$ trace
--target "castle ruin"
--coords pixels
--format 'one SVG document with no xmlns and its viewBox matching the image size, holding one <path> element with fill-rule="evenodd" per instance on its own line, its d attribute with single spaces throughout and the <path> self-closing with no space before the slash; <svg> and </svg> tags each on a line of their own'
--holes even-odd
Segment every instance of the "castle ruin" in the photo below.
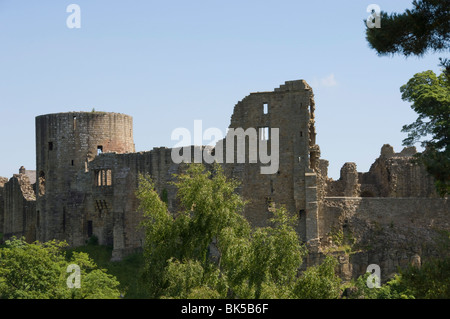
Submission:
<svg viewBox="0 0 450 319">
<path fill-rule="evenodd" d="M 332 246 L 333 232 L 339 232 L 359 245 L 360 249 L 351 254 L 339 254 L 341 274 L 347 278 L 364 273 L 368 264 L 378 264 L 386 276 L 396 271 L 397 267 L 437 254 L 432 240 L 442 230 L 450 230 L 449 206 L 446 198 L 439 198 L 435 191 L 433 179 L 421 165 L 411 163 L 416 148 L 406 148 L 397 154 L 389 144 L 382 147 L 380 156 L 366 173 L 357 172 L 356 163 L 347 163 L 342 167 L 340 179 L 335 181 L 327 177 L 328 161 L 320 158 L 320 149 L 316 142 L 314 94 L 311 87 L 303 80 L 287 82 L 271 92 L 252 93 L 236 104 L 229 128 L 258 128 L 257 132 L 269 131 L 268 140 L 271 128 L 279 128 L 279 170 L 273 174 L 260 174 L 261 164 L 249 162 L 247 154 L 245 163 L 222 163 L 226 175 L 239 180 L 242 184 L 237 190 L 248 202 L 244 214 L 254 227 L 264 226 L 271 215 L 270 208 L 271 203 L 285 206 L 290 213 L 299 215 L 297 229 L 300 239 L 311 248 L 306 264 L 316 264 L 323 256 L 322 252 Z M 29 241 L 65 240 L 72 247 L 84 245 L 91 236 L 97 236 L 99 244 L 113 246 L 113 260 L 119 260 L 125 256 L 142 248 L 145 235 L 139 225 L 142 219 L 135 193 L 139 175 L 147 173 L 153 178 L 157 192 L 166 193 L 168 206 L 171 211 L 177 208 L 176 190 L 172 184 L 174 173 L 182 173 L 184 165 L 173 162 L 171 155 L 173 149 L 162 147 L 143 152 L 135 152 L 132 117 L 124 114 L 100 112 L 71 112 L 43 115 L 36 117 L 36 171 L 28 171 L 23 167 L 10 179 L 0 177 L 0 231 L 4 239 L 23 236 Z M 194 151 L 199 148 L 204 152 L 205 146 L 191 146 Z M 236 148 L 227 152 L 236 153 Z"/>
</svg>

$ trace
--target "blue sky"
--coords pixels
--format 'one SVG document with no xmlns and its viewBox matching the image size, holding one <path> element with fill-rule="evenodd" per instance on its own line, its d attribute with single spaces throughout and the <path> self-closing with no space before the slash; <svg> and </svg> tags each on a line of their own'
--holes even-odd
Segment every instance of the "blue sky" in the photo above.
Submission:
<svg viewBox="0 0 450 319">
<path fill-rule="evenodd" d="M 323 158 L 330 161 L 329 176 L 339 179 L 339 171 L 344 162 L 356 162 L 359 171 L 367 171 L 379 153 L 383 144 L 390 143 L 398 153 L 406 134 L 400 132 L 403 125 L 413 122 L 417 116 L 402 99 L 399 88 L 416 73 L 427 70 L 439 71 L 437 54 L 429 54 L 422 58 L 378 57 L 365 40 L 365 26 L 363 22 L 368 16 L 366 9 L 369 4 L 376 3 L 386 12 L 402 12 L 411 6 L 411 0 L 382 1 L 373 0 L 273 1 L 217 1 L 213 0 L 169 1 L 103 1 L 97 0 L 45 1 L 0 0 L 0 176 L 11 177 L 23 165 L 28 169 L 35 169 L 35 117 L 42 114 L 72 111 L 101 111 L 125 113 L 134 117 L 134 136 L 137 152 L 161 146 L 171 147 L 177 143 L 171 140 L 171 132 L 180 126 L 193 131 L 194 120 L 203 120 L 203 128 L 216 127 L 226 132 L 235 104 L 251 92 L 270 91 L 289 80 L 304 79 L 313 87 L 315 95 L 317 139 Z M 81 7 L 81 29 L 68 29 L 66 7 L 73 2 Z"/>
</svg>

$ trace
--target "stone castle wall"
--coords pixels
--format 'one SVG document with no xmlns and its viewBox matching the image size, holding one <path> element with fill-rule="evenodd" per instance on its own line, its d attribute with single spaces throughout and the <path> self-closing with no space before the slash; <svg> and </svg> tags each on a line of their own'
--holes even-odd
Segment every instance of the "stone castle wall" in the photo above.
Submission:
<svg viewBox="0 0 450 319">
<path fill-rule="evenodd" d="M 368 265 L 375 264 L 380 266 L 382 273 L 382 279 L 387 279 L 397 272 L 397 267 L 404 267 L 418 258 L 422 260 L 438 256 L 436 241 L 439 240 L 440 231 L 450 231 L 450 220 L 448 216 L 450 209 L 450 204 L 447 198 L 393 198 L 381 197 L 377 198 L 367 197 L 327 197 L 324 201 L 320 215 L 319 223 L 321 241 L 324 247 L 333 245 L 331 237 L 338 231 L 342 232 L 347 244 L 352 243 L 353 251 L 346 262 L 349 266 L 347 279 L 364 274 Z"/>
<path fill-rule="evenodd" d="M 2 240 L 4 229 L 5 207 L 4 206 L 4 185 L 7 183 L 8 179 L 4 177 L 0 177 L 0 235 L 0 241 Z"/>
<path fill-rule="evenodd" d="M 3 237 L 8 238 L 13 236 L 20 237 L 24 236 L 29 241 L 35 240 L 36 236 L 36 202 L 35 193 L 28 176 L 22 173 L 23 174 L 15 174 L 9 181 L 5 183 L 3 189 L 0 189 L 3 198 L 0 201 L 3 205 L 3 213 L 2 223 L 1 221 Z"/>
<path fill-rule="evenodd" d="M 98 112 L 72 112 L 37 116 L 36 121 L 36 165 L 38 186 L 37 191 L 37 214 L 39 221 L 37 228 L 37 238 L 41 241 L 46 241 L 52 239 L 67 240 L 70 245 L 79 245 L 84 244 L 86 235 L 90 227 L 86 220 L 85 200 L 92 187 L 92 181 L 88 165 L 99 153 L 112 152 L 122 153 L 134 152 L 132 117 L 122 114 Z"/>
<path fill-rule="evenodd" d="M 428 174 L 423 166 L 412 161 L 416 152 L 415 148 L 405 148 L 399 153 L 395 153 L 391 145 L 385 144 L 381 149 L 380 156 L 366 173 L 357 172 L 356 163 L 345 163 L 341 170 L 340 180 L 335 181 L 326 177 L 326 191 L 319 214 L 320 239 L 323 247 L 333 246 L 332 237 L 337 232 L 341 232 L 347 240 L 351 238 L 355 250 L 350 257 L 348 256 L 343 266 L 346 270 L 346 276 L 350 278 L 363 274 L 370 263 L 380 265 L 382 272 L 382 278 L 387 279 L 401 267 L 418 260 L 434 257 L 438 254 L 435 242 L 441 231 L 450 231 L 449 204 L 448 199 L 437 197 L 433 178 Z M 322 166 L 327 167 L 328 163 L 323 161 Z"/>
<path fill-rule="evenodd" d="M 249 128 L 256 128 L 258 133 L 258 153 L 262 143 L 266 143 L 270 153 L 274 136 L 273 128 L 279 129 L 279 162 L 278 169 L 271 174 L 261 174 L 261 165 L 261 161 L 251 163 L 247 153 L 245 164 L 235 163 L 226 163 L 225 170 L 229 176 L 239 179 L 242 183 L 240 192 L 244 199 L 250 200 L 245 210 L 245 216 L 253 226 L 265 226 L 271 215 L 269 208 L 269 203 L 281 204 L 285 206 L 287 210 L 300 216 L 298 231 L 302 239 L 306 241 L 317 237 L 313 226 L 308 228 L 305 223 L 317 220 L 317 191 L 315 183 L 315 167 L 311 160 L 311 154 L 315 146 L 314 107 L 314 102 L 312 90 L 305 81 L 289 81 L 272 92 L 264 92 L 252 93 L 241 101 L 235 106 L 229 127 L 234 129 L 241 128 L 245 130 Z M 269 138 L 264 141 L 262 136 L 264 128 L 268 128 Z M 238 150 L 236 146 L 233 152 L 236 160 Z M 312 230 L 311 234 L 307 229 Z"/>
<path fill-rule="evenodd" d="M 241 129 L 249 134 L 246 138 L 243 161 L 238 161 L 238 139 L 229 134 L 214 147 L 190 146 L 192 163 L 196 153 L 206 151 L 212 157 L 218 156 L 223 145 L 222 163 L 225 174 L 240 181 L 241 185 L 236 191 L 249 202 L 244 211 L 245 216 L 254 227 L 266 226 L 271 215 L 269 204 L 284 205 L 288 211 L 299 216 L 297 231 L 301 240 L 308 243 L 311 250 L 307 264 L 317 263 L 331 244 L 332 232 L 340 231 L 364 249 L 342 257 L 341 269 L 344 277 L 362 273 L 367 262 L 383 265 L 385 273 L 391 273 L 397 265 L 402 265 L 405 261 L 433 255 L 433 248 L 423 248 L 420 243 L 431 242 L 439 229 L 450 229 L 446 215 L 449 209 L 447 200 L 436 197 L 432 179 L 421 166 L 410 162 L 416 150 L 410 147 L 397 154 L 388 144 L 382 147 L 381 154 L 367 173 L 359 173 L 355 163 L 347 163 L 342 167 L 340 179 L 335 181 L 327 177 L 328 161 L 320 158 L 320 149 L 316 143 L 314 94 L 305 80 L 287 82 L 271 92 L 252 93 L 236 104 L 228 129 Z M 172 212 L 178 210 L 173 174 L 182 173 L 186 165 L 174 163 L 172 156 L 173 149 L 163 147 L 144 152 L 134 152 L 132 117 L 122 114 L 98 112 L 70 112 L 37 116 L 36 121 L 36 171 L 32 179 L 29 171 L 23 169 L 9 180 L 0 178 L 0 231 L 6 239 L 12 236 L 26 236 L 27 240 L 65 240 L 72 246 L 79 246 L 95 235 L 100 244 L 113 246 L 113 259 L 118 260 L 143 247 L 145 233 L 139 226 L 143 218 L 136 195 L 140 173 L 150 175 L 158 192 L 167 194 L 167 205 Z M 267 148 L 269 157 L 278 145 L 280 163 L 271 174 L 262 174 L 261 169 L 270 167 L 273 163 L 262 164 L 261 149 Z M 249 138 L 251 128 L 255 129 L 256 144 L 252 145 Z M 273 144 L 278 136 L 279 145 Z M 277 137 L 273 129 L 279 129 Z M 202 161 L 208 166 L 210 161 Z"/>
</svg>

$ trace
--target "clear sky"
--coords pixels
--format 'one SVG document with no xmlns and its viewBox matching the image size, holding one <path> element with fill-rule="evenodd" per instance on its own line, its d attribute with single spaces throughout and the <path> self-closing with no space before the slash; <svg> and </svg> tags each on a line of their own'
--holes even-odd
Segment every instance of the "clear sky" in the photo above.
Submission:
<svg viewBox="0 0 450 319">
<path fill-rule="evenodd" d="M 342 165 L 346 162 L 356 162 L 359 171 L 367 171 L 378 156 L 383 143 L 391 144 L 398 153 L 407 134 L 399 132 L 403 125 L 413 122 L 417 116 L 402 99 L 399 88 L 416 73 L 427 70 L 439 71 L 437 54 L 429 54 L 422 58 L 378 57 L 365 40 L 365 26 L 363 20 L 368 17 L 367 6 L 374 2 L 387 12 L 402 12 L 411 6 L 412 0 L 331 0 L 313 1 L 217 0 L 127 1 L 75 0 L 68 1 L 54 0 L 27 1 L 19 0 L 0 0 L 0 176 L 11 177 L 22 165 L 29 169 L 35 169 L 35 117 L 42 114 L 73 111 L 100 111 L 126 113 L 134 117 L 134 138 L 137 152 L 161 146 L 173 147 L 177 142 L 170 139 L 173 129 L 184 127 L 193 131 L 194 120 L 202 120 L 204 129 L 212 126 L 226 131 L 235 104 L 252 92 L 272 90 L 288 80 L 305 79 L 313 88 L 315 93 L 317 142 L 321 148 L 322 158 L 330 160 L 329 175 L 337 180 Z M 68 4 L 77 3 L 81 9 L 81 29 L 69 29 L 66 24 Z"/>
</svg>

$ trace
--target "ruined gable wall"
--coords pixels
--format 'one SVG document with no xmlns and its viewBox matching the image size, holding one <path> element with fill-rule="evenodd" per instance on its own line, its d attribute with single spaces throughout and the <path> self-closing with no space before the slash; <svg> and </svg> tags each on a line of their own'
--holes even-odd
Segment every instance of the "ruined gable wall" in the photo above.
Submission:
<svg viewBox="0 0 450 319">
<path fill-rule="evenodd" d="M 414 154 L 417 153 L 415 147 L 405 148 L 399 153 L 395 153 L 391 145 L 386 144 L 382 147 L 380 156 L 371 166 L 369 172 L 363 173 L 357 172 L 355 163 L 345 163 L 341 170 L 340 178 L 336 181 L 326 177 L 326 196 L 337 197 L 335 196 L 356 197 L 421 197 L 434 198 L 438 197 L 435 189 L 433 177 L 428 173 L 423 165 L 417 164 L 412 162 Z"/>
<path fill-rule="evenodd" d="M 3 231 L 4 239 L 10 238 L 13 236 L 20 237 L 24 236 L 28 242 L 36 240 L 36 201 L 34 191 L 27 175 L 25 174 L 15 174 L 4 186 L 4 210 Z"/>
<path fill-rule="evenodd" d="M 279 170 L 274 174 L 260 174 L 261 163 L 249 163 L 247 155 L 245 163 L 228 163 L 224 166 L 227 175 L 242 181 L 240 192 L 244 199 L 250 201 L 245 210 L 245 216 L 253 226 L 265 226 L 271 215 L 269 208 L 269 202 L 285 206 L 289 212 L 300 215 L 299 226 L 298 230 L 302 239 L 307 240 L 307 221 L 314 222 L 314 218 L 307 218 L 309 213 L 315 214 L 317 210 L 317 196 L 315 167 L 317 162 L 311 164 L 311 159 L 315 159 L 316 153 L 311 156 L 313 146 L 315 146 L 314 109 L 313 91 L 305 81 L 289 81 L 272 92 L 264 92 L 252 93 L 237 104 L 231 117 L 230 128 L 257 129 L 259 141 L 261 138 L 259 128 L 265 127 L 274 128 L 279 128 Z M 267 112 L 265 115 L 264 108 L 267 103 Z M 236 157 L 237 149 L 235 148 L 234 152 Z"/>
<path fill-rule="evenodd" d="M 387 197 L 438 197 L 435 188 L 432 176 L 428 174 L 424 166 L 412 162 L 413 155 L 417 153 L 415 147 L 405 148 L 399 153 L 395 153 L 391 145 L 386 144 L 382 147 L 380 156 L 372 165 L 368 173 L 360 173 L 359 178 L 361 186 L 361 192 L 362 196 Z"/>
<path fill-rule="evenodd" d="M 339 180 L 335 181 L 328 179 L 326 181 L 326 185 L 325 196 L 333 196 L 356 197 L 360 197 L 360 184 L 359 184 L 357 168 L 355 163 L 350 162 L 344 164 L 340 171 L 340 176 Z"/>
</svg>

